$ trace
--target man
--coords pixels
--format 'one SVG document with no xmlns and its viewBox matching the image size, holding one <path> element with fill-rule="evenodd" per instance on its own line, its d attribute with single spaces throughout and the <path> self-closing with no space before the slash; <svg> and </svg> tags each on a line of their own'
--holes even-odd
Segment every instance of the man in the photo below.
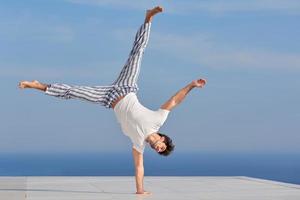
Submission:
<svg viewBox="0 0 300 200">
<path fill-rule="evenodd" d="M 207 83 L 204 79 L 195 80 L 180 90 L 166 102 L 156 111 L 152 111 L 140 104 L 136 95 L 138 90 L 137 81 L 139 73 L 142 56 L 147 45 L 149 39 L 151 23 L 154 15 L 161 12 L 163 8 L 158 6 L 150 10 L 147 10 L 145 20 L 139 29 L 136 34 L 134 43 L 128 59 L 119 76 L 111 85 L 105 86 L 79 86 L 56 83 L 52 84 L 44 84 L 37 81 L 22 81 L 18 84 L 20 88 L 31 88 L 43 91 L 49 95 L 66 99 L 75 98 L 80 99 L 99 104 L 114 110 L 116 117 L 121 126 L 122 130 L 131 140 L 133 144 L 132 149 L 132 153 L 134 158 L 136 187 L 136 194 L 151 194 L 144 190 L 143 181 L 144 176 L 143 155 L 146 142 L 158 153 L 165 156 L 169 155 L 174 149 L 174 145 L 168 136 L 158 132 L 165 121 L 170 111 L 181 102 L 192 89 L 196 87 L 201 88 Z"/>
</svg>

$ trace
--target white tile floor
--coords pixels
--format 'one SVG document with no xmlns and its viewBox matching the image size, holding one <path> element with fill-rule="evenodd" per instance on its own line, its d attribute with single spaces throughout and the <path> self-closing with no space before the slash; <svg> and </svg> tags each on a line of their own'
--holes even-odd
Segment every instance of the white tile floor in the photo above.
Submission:
<svg viewBox="0 0 300 200">
<path fill-rule="evenodd" d="M 152 177 L 146 176 L 144 180 L 145 188 L 153 193 L 152 195 L 142 196 L 144 195 L 135 195 L 135 178 L 130 176 L 114 177 L 97 176 L 89 177 L 83 176 L 73 177 L 67 176 L 63 177 L 57 176 L 46 176 L 36 177 L 0 177 L 0 200 L 19 200 L 23 199 L 34 200 L 98 200 L 106 199 L 117 200 L 125 199 L 123 200 L 140 200 L 145 199 L 166 200 L 170 199 L 175 200 L 250 200 L 300 200 L 300 185 L 290 184 L 279 182 L 240 176 L 215 176 L 171 177 L 161 176 L 163 177 Z"/>
</svg>

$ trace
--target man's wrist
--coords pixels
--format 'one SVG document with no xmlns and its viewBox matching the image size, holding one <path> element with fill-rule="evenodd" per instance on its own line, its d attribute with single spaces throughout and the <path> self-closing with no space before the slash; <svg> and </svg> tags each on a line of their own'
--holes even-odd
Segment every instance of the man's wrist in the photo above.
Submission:
<svg viewBox="0 0 300 200">
<path fill-rule="evenodd" d="M 190 83 L 189 86 L 192 90 L 195 86 L 196 88 L 196 85 L 194 81 Z"/>
</svg>

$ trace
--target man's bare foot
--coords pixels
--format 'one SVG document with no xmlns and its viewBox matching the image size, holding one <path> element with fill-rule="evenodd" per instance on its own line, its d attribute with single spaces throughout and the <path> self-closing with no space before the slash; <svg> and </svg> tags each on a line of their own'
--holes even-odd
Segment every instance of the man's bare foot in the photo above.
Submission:
<svg viewBox="0 0 300 200">
<path fill-rule="evenodd" d="M 35 85 L 39 83 L 39 82 L 35 80 L 33 81 L 22 81 L 19 83 L 19 87 L 20 89 L 31 88 L 35 83 Z"/>
<path fill-rule="evenodd" d="M 163 8 L 161 6 L 157 6 L 152 9 L 148 10 L 147 9 L 146 15 L 145 22 L 150 22 L 152 20 L 153 16 L 163 11 Z"/>
<path fill-rule="evenodd" d="M 34 81 L 21 81 L 19 84 L 19 88 L 21 89 L 30 88 L 39 89 L 45 91 L 47 87 L 48 86 L 41 83 L 36 80 L 32 80 Z"/>
</svg>

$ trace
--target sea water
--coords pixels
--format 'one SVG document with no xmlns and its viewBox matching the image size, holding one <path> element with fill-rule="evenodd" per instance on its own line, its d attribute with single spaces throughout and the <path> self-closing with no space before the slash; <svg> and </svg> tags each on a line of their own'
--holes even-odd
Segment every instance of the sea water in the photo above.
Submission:
<svg viewBox="0 0 300 200">
<path fill-rule="evenodd" d="M 146 152 L 144 158 L 145 176 L 247 176 L 298 184 L 300 184 L 300 154 L 252 153 L 207 153 L 185 152 L 177 152 L 167 157 L 160 156 L 153 152 Z M 0 175 L 3 176 L 134 176 L 134 170 L 133 159 L 130 151 L 125 152 L 105 153 L 41 153 L 21 153 L 0 154 Z"/>
</svg>

